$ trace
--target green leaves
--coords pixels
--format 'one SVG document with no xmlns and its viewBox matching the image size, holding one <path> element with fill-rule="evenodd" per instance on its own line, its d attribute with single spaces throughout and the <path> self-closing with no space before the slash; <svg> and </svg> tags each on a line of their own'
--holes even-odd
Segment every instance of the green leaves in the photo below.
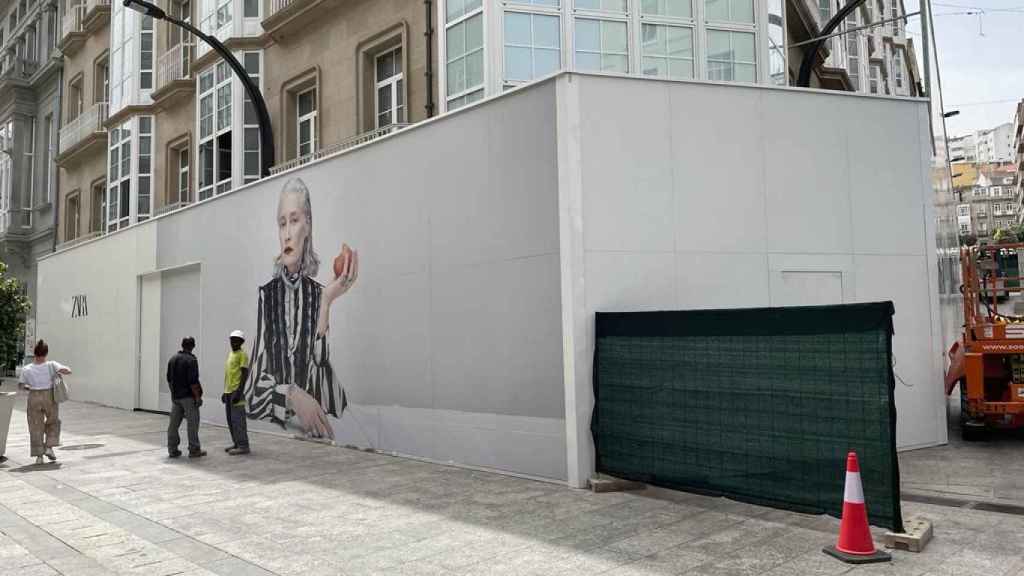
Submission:
<svg viewBox="0 0 1024 576">
<path fill-rule="evenodd" d="M 31 305 L 18 280 L 7 274 L 8 266 L 0 261 L 0 366 L 12 368 L 19 359 L 18 352 L 25 335 L 25 323 Z"/>
</svg>

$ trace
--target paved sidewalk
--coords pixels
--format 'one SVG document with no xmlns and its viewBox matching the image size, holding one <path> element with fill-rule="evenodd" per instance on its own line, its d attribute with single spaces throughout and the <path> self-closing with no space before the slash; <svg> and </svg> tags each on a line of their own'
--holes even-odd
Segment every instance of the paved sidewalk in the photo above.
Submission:
<svg viewBox="0 0 1024 576">
<path fill-rule="evenodd" d="M 836 519 L 795 514 L 718 499 L 658 491 L 624 494 L 594 494 L 557 485 L 332 447 L 264 434 L 253 434 L 254 453 L 248 457 L 229 457 L 221 449 L 228 440 L 227 430 L 204 425 L 202 439 L 211 456 L 197 461 L 165 458 L 165 417 L 72 403 L 63 405 L 64 441 L 58 465 L 29 466 L 25 419 L 20 407 L 15 414 L 6 454 L 12 459 L 0 467 L 0 575 L 34 576 L 58 574 L 89 576 L 110 574 L 169 575 L 363 575 L 605 574 L 617 576 L 716 575 L 828 576 L 841 574 L 981 576 L 1024 574 L 1024 517 L 907 503 L 906 515 L 921 514 L 935 522 L 936 537 L 924 554 L 895 553 L 892 564 L 853 569 L 821 554 L 820 548 L 835 538 Z"/>
</svg>

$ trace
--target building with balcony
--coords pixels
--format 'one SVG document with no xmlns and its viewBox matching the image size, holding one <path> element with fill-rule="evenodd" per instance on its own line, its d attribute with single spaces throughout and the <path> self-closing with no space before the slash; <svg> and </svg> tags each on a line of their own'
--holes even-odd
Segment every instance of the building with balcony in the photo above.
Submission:
<svg viewBox="0 0 1024 576">
<path fill-rule="evenodd" d="M 957 220 L 960 236 L 974 235 L 981 243 L 989 242 L 998 230 L 1010 230 L 1017 227 L 1020 210 L 1017 197 L 1017 175 L 1013 165 L 1009 163 L 999 164 L 958 164 L 956 169 L 958 176 L 954 184 L 958 199 L 957 212 Z"/>
<path fill-rule="evenodd" d="M 68 245 L 101 235 L 106 231 L 108 215 L 107 180 L 107 122 L 109 114 L 111 72 L 109 35 L 112 7 L 110 0 L 66 0 L 63 6 L 61 47 L 64 57 L 63 119 L 60 131 L 57 161 L 60 167 L 61 218 L 58 233 L 58 245 Z"/>
<path fill-rule="evenodd" d="M 1016 107 L 1014 118 L 1012 124 L 1012 136 L 1013 142 L 1011 154 L 1012 154 L 1012 165 L 1014 169 L 1017 184 L 1016 191 L 1016 198 L 1018 206 L 1018 223 L 1024 223 L 1024 100 L 1021 100 Z"/>
<path fill-rule="evenodd" d="M 59 100 L 62 62 L 58 48 L 60 30 L 59 7 L 56 1 L 7 0 L 0 3 L 0 257 L 9 267 L 10 272 L 23 283 L 31 302 L 36 303 L 36 258 L 53 250 L 58 186 L 54 163 L 61 114 Z"/>
</svg>

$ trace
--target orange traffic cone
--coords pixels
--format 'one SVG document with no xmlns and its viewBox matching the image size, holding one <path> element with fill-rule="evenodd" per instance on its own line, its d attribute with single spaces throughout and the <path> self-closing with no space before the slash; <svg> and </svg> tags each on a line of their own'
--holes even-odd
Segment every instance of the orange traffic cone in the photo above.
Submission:
<svg viewBox="0 0 1024 576">
<path fill-rule="evenodd" d="M 870 532 L 861 480 L 858 460 L 855 452 L 848 453 L 843 506 L 839 537 L 836 545 L 825 547 L 824 552 L 842 561 L 853 564 L 863 564 L 890 561 L 892 557 L 888 553 L 876 550 Z"/>
</svg>

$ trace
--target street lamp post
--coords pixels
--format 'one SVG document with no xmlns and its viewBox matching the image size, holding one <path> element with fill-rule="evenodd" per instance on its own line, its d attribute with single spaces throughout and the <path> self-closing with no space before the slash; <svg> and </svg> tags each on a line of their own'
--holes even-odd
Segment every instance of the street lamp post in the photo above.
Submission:
<svg viewBox="0 0 1024 576">
<path fill-rule="evenodd" d="M 202 32 L 188 23 L 169 16 L 163 9 L 145 0 L 123 0 L 124 6 L 156 20 L 164 20 L 189 32 L 205 42 L 227 62 L 243 85 L 249 98 L 254 106 L 258 119 L 260 137 L 261 177 L 268 177 L 275 158 L 273 135 L 271 123 L 265 102 L 259 89 L 252 80 L 241 64 L 227 48 L 215 37 Z"/>
</svg>

